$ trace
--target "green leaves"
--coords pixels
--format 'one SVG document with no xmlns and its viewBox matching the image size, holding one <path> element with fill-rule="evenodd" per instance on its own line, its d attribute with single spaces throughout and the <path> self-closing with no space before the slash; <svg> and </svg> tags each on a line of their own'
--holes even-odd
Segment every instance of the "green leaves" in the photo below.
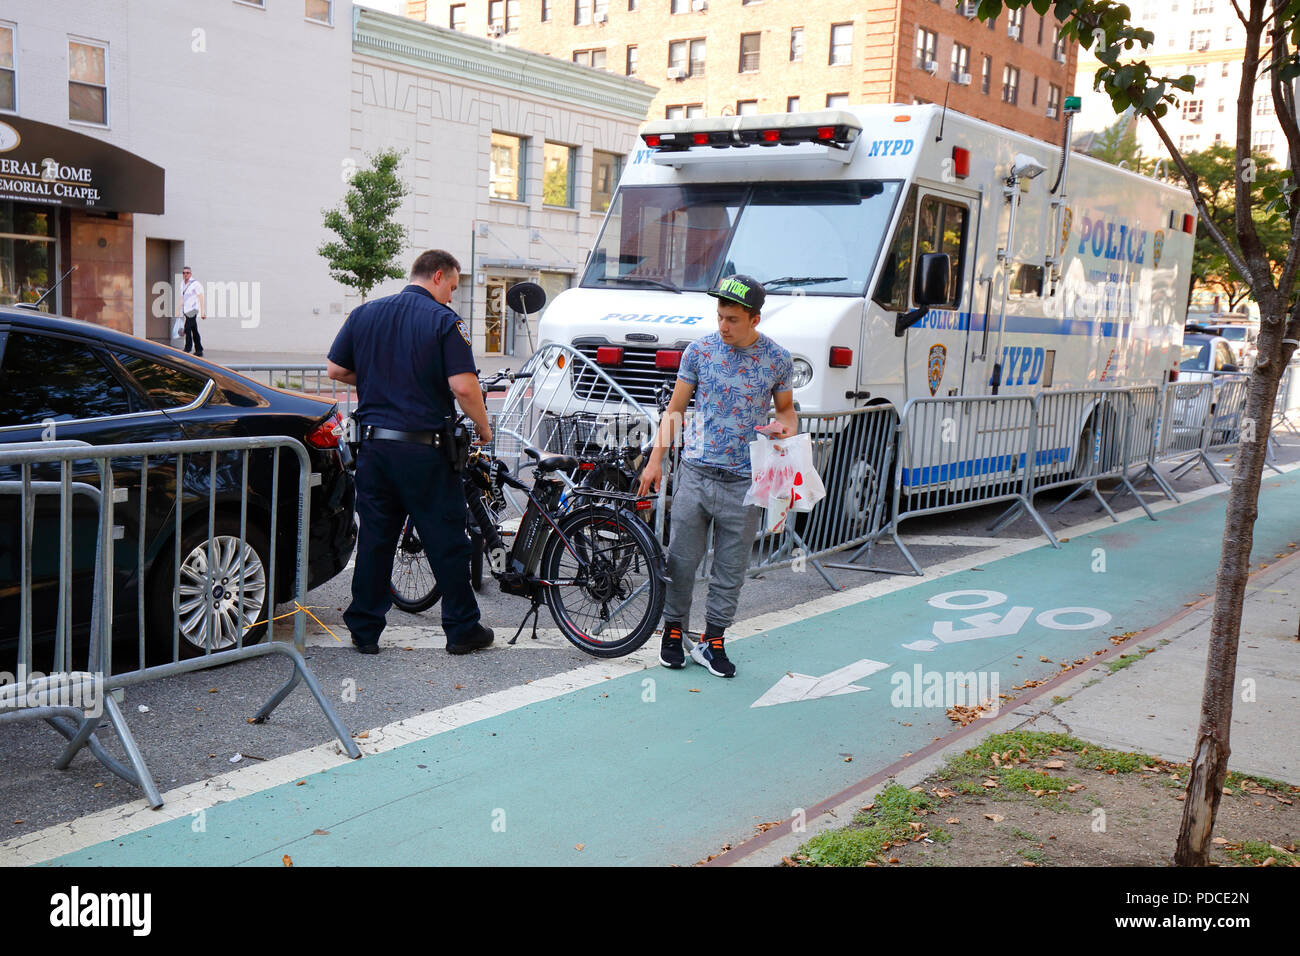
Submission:
<svg viewBox="0 0 1300 956">
<path fill-rule="evenodd" d="M 406 227 L 393 220 L 409 190 L 396 173 L 402 154 L 390 149 L 371 155 L 369 167 L 357 170 L 349 179 L 349 189 L 339 207 L 324 211 L 322 223 L 339 239 L 322 243 L 317 252 L 328 262 L 331 277 L 342 284 L 356 289 L 364 299 L 373 288 L 385 279 L 403 277 L 406 271 L 396 260 L 406 246 Z"/>
</svg>

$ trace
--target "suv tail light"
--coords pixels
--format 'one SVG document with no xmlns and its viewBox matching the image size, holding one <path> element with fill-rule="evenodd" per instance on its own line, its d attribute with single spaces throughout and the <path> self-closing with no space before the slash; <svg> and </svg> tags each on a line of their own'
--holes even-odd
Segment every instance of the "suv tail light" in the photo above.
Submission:
<svg viewBox="0 0 1300 956">
<path fill-rule="evenodd" d="M 658 350 L 655 354 L 655 367 L 661 369 L 678 370 L 682 359 L 683 350 Z"/>
<path fill-rule="evenodd" d="M 337 448 L 343 431 L 341 414 L 337 411 L 306 435 L 306 442 L 317 448 Z"/>
<path fill-rule="evenodd" d="M 597 350 L 596 358 L 597 364 L 604 366 L 618 366 L 622 364 L 623 358 L 623 351 L 622 347 L 610 346 L 599 346 Z"/>
</svg>

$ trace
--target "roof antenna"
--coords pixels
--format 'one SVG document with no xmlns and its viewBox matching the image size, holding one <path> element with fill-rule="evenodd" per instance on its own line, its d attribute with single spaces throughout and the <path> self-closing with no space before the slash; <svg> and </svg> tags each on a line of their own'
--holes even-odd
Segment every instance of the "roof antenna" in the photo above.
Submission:
<svg viewBox="0 0 1300 956">
<path fill-rule="evenodd" d="M 937 136 L 935 142 L 940 142 L 943 138 L 943 131 L 948 105 L 948 100 L 951 84 L 950 80 L 945 87 L 945 96 L 941 118 L 940 128 Z"/>
</svg>

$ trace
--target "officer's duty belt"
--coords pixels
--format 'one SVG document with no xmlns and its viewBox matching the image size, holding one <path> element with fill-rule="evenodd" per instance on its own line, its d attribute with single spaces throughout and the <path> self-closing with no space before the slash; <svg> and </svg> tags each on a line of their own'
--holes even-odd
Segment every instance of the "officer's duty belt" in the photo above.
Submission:
<svg viewBox="0 0 1300 956">
<path fill-rule="evenodd" d="M 441 447 L 442 437 L 441 431 L 426 431 L 412 432 L 383 428 L 375 426 L 366 426 L 363 431 L 363 438 L 370 440 L 383 440 L 400 441 L 430 445 Z"/>
</svg>

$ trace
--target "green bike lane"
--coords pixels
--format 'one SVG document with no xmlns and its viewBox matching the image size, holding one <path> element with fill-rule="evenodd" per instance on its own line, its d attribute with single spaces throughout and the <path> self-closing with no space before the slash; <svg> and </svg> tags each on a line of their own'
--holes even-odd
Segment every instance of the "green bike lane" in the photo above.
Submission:
<svg viewBox="0 0 1300 956">
<path fill-rule="evenodd" d="M 1149 628 L 1212 589 L 1227 496 L 1221 493 L 1163 511 L 1155 523 L 1139 518 L 1071 538 L 1059 552 L 1044 546 L 767 630 L 728 645 L 739 676 L 721 681 L 690 662 L 683 672 L 656 667 L 613 678 L 206 809 L 201 827 L 185 816 L 57 858 L 53 865 L 282 865 L 285 855 L 296 865 L 568 865 L 687 864 L 753 835 L 755 824 L 788 818 L 956 729 L 943 702 L 894 706 L 905 690 L 917 692 L 915 674 L 971 673 L 996 680 L 1001 691 L 1060 673 L 1060 665 L 1109 647 L 1108 635 Z M 1269 561 L 1300 534 L 1300 471 L 1265 480 L 1256 527 L 1255 562 Z M 811 690 L 839 692 L 753 707 L 764 695 L 788 685 L 807 693 L 811 679 L 839 671 L 841 677 Z"/>
</svg>

